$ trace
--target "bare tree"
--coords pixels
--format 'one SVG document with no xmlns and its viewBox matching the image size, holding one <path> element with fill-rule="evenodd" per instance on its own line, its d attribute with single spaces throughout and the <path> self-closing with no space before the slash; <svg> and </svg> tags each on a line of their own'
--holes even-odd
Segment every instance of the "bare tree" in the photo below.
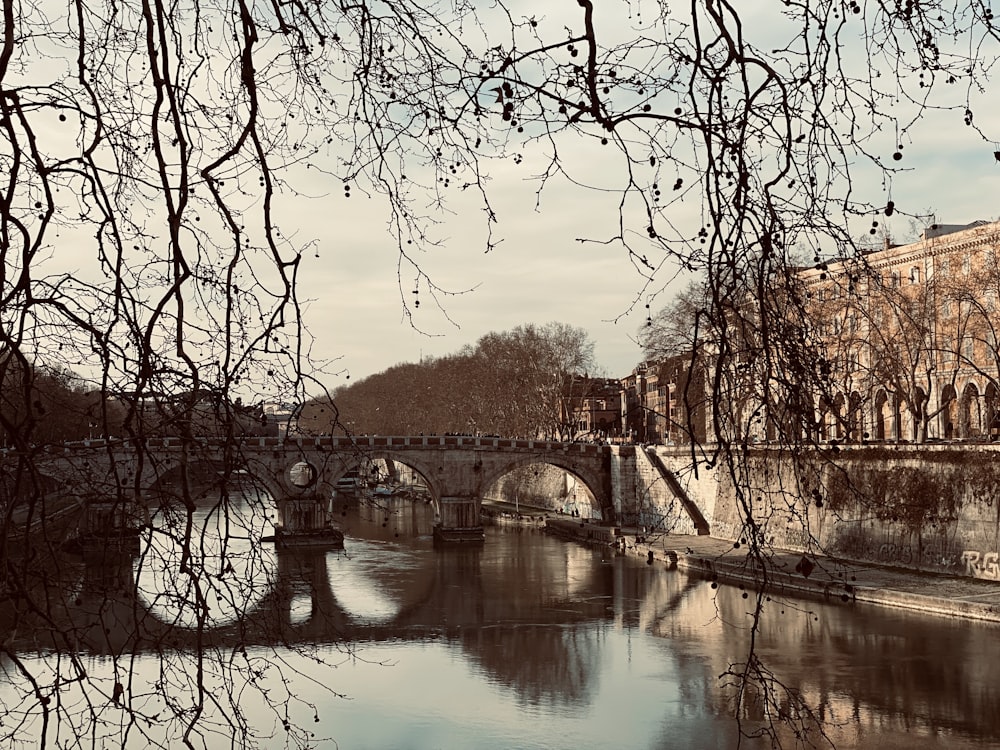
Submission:
<svg viewBox="0 0 1000 750">
<path fill-rule="evenodd" d="M 621 220 L 598 238 L 636 269 L 645 293 L 679 269 L 704 273 L 714 393 L 733 393 L 753 382 L 765 403 L 776 407 L 824 374 L 790 270 L 790 247 L 832 244 L 851 251 L 851 223 L 899 210 L 888 195 L 865 196 L 853 176 L 862 164 L 892 187 L 913 126 L 931 105 L 952 112 L 985 141 L 973 113 L 991 70 L 998 27 L 985 3 L 786 3 L 764 23 L 730 1 L 695 3 L 683 10 L 663 1 L 639 18 L 628 5 L 610 10 L 586 0 L 527 15 L 514 6 L 394 2 L 254 4 L 209 0 L 180 3 L 33 3 L 4 0 L 0 44 L 0 309 L 0 347 L 28 374 L 32 363 L 71 368 L 126 405 L 121 437 L 141 442 L 161 420 L 166 397 L 180 440 L 196 454 L 204 393 L 218 406 L 213 432 L 231 440 L 217 508 L 225 514 L 239 458 L 237 399 L 302 402 L 323 364 L 309 362 L 311 343 L 295 289 L 313 245 L 280 217 L 301 186 L 317 173 L 344 195 L 381 194 L 397 250 L 401 308 L 412 320 L 422 300 L 444 307 L 447 293 L 422 271 L 419 254 L 435 245 L 434 221 L 451 193 L 467 189 L 482 201 L 487 250 L 495 247 L 488 160 L 544 153 L 534 167 L 539 193 L 566 178 L 612 194 Z M 196 489 L 185 475 L 156 529 L 178 545 L 186 595 L 178 599 L 204 634 L 206 592 L 225 589 L 197 552 Z M 742 452 L 765 414 L 749 406 L 716 409 L 714 435 L 742 505 L 751 553 L 763 555 Z M 27 508 L 45 495 L 38 460 L 43 421 L 3 424 L 12 453 L 3 470 L 17 478 Z M 172 707 L 182 743 L 195 745 L 212 691 L 199 660 L 188 705 Z M 57 627 L 42 593 L 21 585 L 14 627 L 28 627 L 31 612 Z M 30 580 L 37 558 L 4 555 L 6 586 Z M 120 497 L 157 469 L 154 455 L 140 456 L 138 473 L 115 482 Z M 593 152 L 618 166 L 611 179 L 589 182 Z M 47 693 L 23 660 L 15 662 L 48 717 Z M 120 679 L 90 686 L 137 710 Z M 236 699 L 223 706 L 234 731 L 247 733 Z M 781 428 L 779 439 L 797 445 L 804 431 Z M 936 100 L 942 89 L 962 90 L 956 98 Z M 98 432 L 114 435 L 104 410 Z M 82 664 L 72 678 L 88 683 Z M 3 536 L 16 533 L 9 514 Z M 347 208 L 332 223 L 352 220 Z"/>
<path fill-rule="evenodd" d="M 344 427 L 353 426 L 351 431 L 384 434 L 483 434 L 522 437 L 571 437 L 564 399 L 577 395 L 573 389 L 582 382 L 580 376 L 593 367 L 593 344 L 584 330 L 555 322 L 539 327 L 530 323 L 506 332 L 485 334 L 475 345 L 449 357 L 396 366 L 337 391 L 333 396 Z M 312 419 L 312 432 L 333 430 L 329 409 L 326 421 Z M 309 405 L 309 413 L 315 417 L 326 402 Z"/>
</svg>

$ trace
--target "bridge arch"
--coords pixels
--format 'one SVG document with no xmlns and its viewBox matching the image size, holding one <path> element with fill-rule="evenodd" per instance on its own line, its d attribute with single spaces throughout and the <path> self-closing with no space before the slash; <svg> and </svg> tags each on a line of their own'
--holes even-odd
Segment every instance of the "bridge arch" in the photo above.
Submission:
<svg viewBox="0 0 1000 750">
<path fill-rule="evenodd" d="M 272 467 L 255 465 L 255 461 L 247 460 L 230 467 L 228 478 L 224 479 L 226 467 L 224 462 L 210 457 L 200 457 L 182 464 L 180 462 L 160 470 L 151 478 L 151 482 L 143 488 L 144 493 L 153 496 L 170 496 L 175 486 L 180 483 L 186 473 L 190 487 L 200 491 L 210 487 L 221 487 L 224 480 L 229 489 L 250 488 L 266 492 L 276 504 L 286 490 L 285 486 L 289 482 L 283 482 L 275 476 Z"/>
<path fill-rule="evenodd" d="M 510 455 L 502 462 L 494 466 L 484 474 L 482 487 L 483 493 L 498 483 L 508 474 L 517 469 L 537 465 L 550 465 L 564 471 L 582 484 L 592 496 L 595 504 L 600 510 L 603 518 L 614 518 L 615 513 L 611 498 L 600 478 L 581 466 L 570 457 L 556 453 L 542 455 Z"/>
<path fill-rule="evenodd" d="M 359 468 L 368 463 L 372 463 L 380 460 L 406 466 L 415 472 L 427 485 L 433 497 L 439 498 L 441 493 L 440 486 L 433 463 L 411 452 L 403 452 L 384 449 L 372 451 L 361 456 L 353 456 L 342 461 L 339 467 L 331 473 L 327 480 L 334 484 L 350 472 Z"/>
<path fill-rule="evenodd" d="M 520 466 L 543 463 L 567 472 L 593 495 L 595 504 L 609 520 L 615 517 L 611 496 L 611 448 L 593 444 L 472 436 L 421 436 L 324 436 L 313 438 L 245 438 L 234 442 L 202 438 L 186 441 L 175 438 L 153 438 L 143 441 L 87 441 L 69 443 L 44 458 L 46 473 L 63 478 L 63 486 L 76 484 L 87 487 L 91 494 L 118 498 L 131 497 L 133 487 L 142 494 L 159 489 L 168 494 L 179 490 L 169 484 L 199 473 L 207 485 L 232 478 L 235 484 L 242 480 L 271 496 L 282 516 L 282 529 L 291 532 L 324 530 L 312 522 L 329 511 L 337 480 L 366 460 L 382 458 L 410 467 L 426 486 L 436 511 L 435 536 L 447 541 L 475 540 L 481 533 L 479 506 L 484 492 L 506 474 Z M 15 452 L 0 450 L 0 466 L 8 470 L 20 456 Z M 299 518 L 300 526 L 284 524 Z M 286 518 L 283 509 L 293 513 Z"/>
<path fill-rule="evenodd" d="M 353 456 L 342 461 L 339 467 L 324 480 L 335 488 L 337 482 L 352 471 L 361 468 L 366 464 L 383 461 L 407 467 L 419 477 L 427 487 L 435 521 L 440 518 L 441 508 L 442 487 L 441 470 L 430 461 L 413 452 L 394 451 L 390 449 L 379 449 L 357 456 Z"/>
</svg>

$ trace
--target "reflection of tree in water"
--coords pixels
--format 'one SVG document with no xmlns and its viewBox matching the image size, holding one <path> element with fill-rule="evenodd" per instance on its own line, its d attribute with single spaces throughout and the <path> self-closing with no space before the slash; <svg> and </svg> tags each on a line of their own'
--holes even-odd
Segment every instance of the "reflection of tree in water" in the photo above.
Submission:
<svg viewBox="0 0 1000 750">
<path fill-rule="evenodd" d="M 504 603 L 508 618 L 520 614 L 526 617 L 532 612 L 558 612 L 562 624 L 510 624 L 463 633 L 462 643 L 465 650 L 493 680 L 516 691 L 518 698 L 528 705 L 567 707 L 588 705 L 599 687 L 595 682 L 603 652 L 600 628 L 595 630 L 595 623 L 615 621 L 616 628 L 651 628 L 660 616 L 670 617 L 685 602 L 688 590 L 698 583 L 686 576 L 664 575 L 662 568 L 655 569 L 633 560 L 618 558 L 613 564 L 587 568 L 594 576 L 587 578 L 580 591 L 582 597 L 564 589 L 546 590 L 546 580 L 565 582 L 567 577 L 545 572 L 555 559 L 540 553 L 540 545 L 522 545 L 523 539 L 513 533 L 506 541 L 510 563 L 506 572 L 497 570 L 497 578 L 511 582 L 512 598 Z M 619 575 L 618 566 L 628 566 L 626 575 Z M 586 549 L 587 557 L 601 552 Z M 524 551 L 524 555 L 512 555 L 513 550 Z M 491 537 L 491 542 L 499 544 L 501 538 Z"/>
<path fill-rule="evenodd" d="M 461 640 L 465 653 L 480 665 L 486 678 L 515 691 L 519 701 L 532 706 L 566 706 L 587 705 L 598 687 L 594 680 L 598 674 L 601 651 L 599 635 L 590 624 L 581 626 L 537 625 L 516 625 L 482 628 L 463 633 Z"/>
</svg>

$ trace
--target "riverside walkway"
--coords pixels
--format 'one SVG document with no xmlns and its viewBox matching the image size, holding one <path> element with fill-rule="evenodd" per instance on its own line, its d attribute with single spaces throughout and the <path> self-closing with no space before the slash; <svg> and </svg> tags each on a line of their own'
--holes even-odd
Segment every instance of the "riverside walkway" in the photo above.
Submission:
<svg viewBox="0 0 1000 750">
<path fill-rule="evenodd" d="M 768 548 L 766 576 L 770 591 L 776 594 L 817 598 L 848 604 L 871 604 L 915 610 L 929 614 L 957 617 L 1000 623 L 1000 582 L 832 558 L 827 556 L 790 550 Z M 614 545 L 628 553 L 719 582 L 758 590 L 765 577 L 765 572 L 744 545 L 708 536 L 678 535 L 651 535 L 645 539 L 636 529 L 622 528 L 617 535 L 614 529 L 577 519 L 549 517 L 546 522 L 549 532 L 586 543 Z"/>
</svg>

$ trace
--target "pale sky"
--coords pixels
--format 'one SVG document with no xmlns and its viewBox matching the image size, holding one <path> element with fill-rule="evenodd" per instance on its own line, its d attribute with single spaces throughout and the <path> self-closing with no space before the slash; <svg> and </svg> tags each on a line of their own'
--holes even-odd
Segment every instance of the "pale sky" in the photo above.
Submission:
<svg viewBox="0 0 1000 750">
<path fill-rule="evenodd" d="M 642 356 L 633 336 L 645 314 L 645 301 L 639 304 L 640 313 L 626 314 L 645 281 L 631 266 L 622 247 L 578 242 L 581 237 L 603 238 L 613 233 L 617 225 L 615 197 L 554 184 L 543 196 L 541 210 L 534 211 L 535 197 L 528 165 L 520 172 L 496 165 L 497 183 L 492 194 L 499 220 L 494 234 L 503 241 L 487 254 L 482 211 L 473 203 L 453 206 L 458 215 L 442 217 L 442 245 L 427 252 L 421 266 L 439 286 L 459 294 L 441 298 L 442 313 L 423 290 L 413 321 L 423 332 L 417 331 L 403 315 L 397 278 L 395 242 L 385 229 L 385 213 L 380 199 L 355 194 L 347 200 L 338 188 L 319 204 L 332 203 L 337 214 L 348 204 L 359 218 L 350 226 L 319 233 L 319 257 L 307 256 L 301 296 L 314 300 L 308 308 L 318 352 L 327 357 L 343 355 L 339 363 L 355 379 L 379 372 L 396 363 L 452 353 L 492 331 L 508 330 L 521 324 L 557 321 L 585 328 L 595 342 L 595 359 L 608 376 L 624 375 Z"/>
<path fill-rule="evenodd" d="M 682 286 L 673 267 L 662 267 L 651 282 L 638 273 L 619 244 L 580 243 L 580 237 L 601 240 L 617 234 L 623 157 L 615 148 L 602 149 L 594 139 L 560 144 L 560 153 L 574 180 L 603 190 L 583 190 L 564 180 L 548 184 L 535 211 L 536 183 L 530 179 L 546 165 L 542 153 L 528 151 L 519 165 L 509 161 L 487 164 L 491 197 L 499 219 L 493 235 L 503 241 L 487 255 L 481 206 L 472 201 L 452 203 L 438 230 L 441 245 L 426 254 L 421 267 L 441 288 L 464 293 L 442 299 L 443 314 L 424 293 L 414 321 L 421 333 L 403 316 L 398 282 L 396 249 L 386 227 L 387 211 L 380 199 L 355 192 L 346 199 L 339 184 L 314 183 L 312 201 L 295 204 L 295 213 L 302 216 L 301 232 L 319 238 L 319 257 L 306 257 L 301 296 L 312 300 L 308 310 L 316 359 L 336 360 L 331 369 L 341 374 L 322 379 L 331 388 L 373 374 L 398 363 L 454 353 L 492 331 L 505 331 L 522 324 L 555 321 L 585 328 L 594 342 L 598 374 L 624 377 L 643 357 L 635 338 L 647 315 L 670 302 L 670 290 Z M 911 215 L 933 210 L 938 223 L 955 224 L 1000 219 L 1000 163 L 993 156 L 1000 144 L 987 142 L 963 123 L 964 96 L 970 96 L 978 127 L 1000 138 L 1000 108 L 997 97 L 958 86 L 939 87 L 940 97 L 932 103 L 962 107 L 950 112 L 931 111 L 926 120 L 905 134 L 878 132 L 864 146 L 898 172 L 890 191 L 874 168 L 860 163 L 854 177 L 852 199 L 883 206 L 891 196 L 898 214 L 892 218 L 877 217 L 896 242 L 914 239 Z M 779 46 L 785 33 L 771 3 L 740 5 L 746 27 L 755 29 L 761 49 Z M 674 224 L 700 226 L 700 206 L 696 197 L 671 209 Z M 850 75 L 868 75 L 859 57 L 843 52 L 844 65 L 860 67 Z M 550 14 L 565 9 L 572 24 L 579 26 L 578 8 L 574 5 L 545 8 Z M 861 238 L 871 225 L 868 218 L 851 234 Z M 891 160 L 898 141 L 902 141 L 904 159 Z M 995 54 L 997 45 L 983 45 L 983 55 Z M 615 27 L 612 19 L 605 19 L 602 32 Z"/>
<path fill-rule="evenodd" d="M 663 266 L 651 281 L 638 272 L 619 243 L 600 244 L 618 233 L 618 205 L 624 184 L 623 158 L 616 148 L 570 134 L 558 141 L 563 165 L 577 185 L 557 177 L 546 186 L 536 211 L 536 176 L 548 162 L 541 146 L 523 147 L 520 164 L 510 158 L 482 164 L 498 221 L 492 232 L 496 247 L 487 255 L 484 213 L 475 197 L 455 189 L 433 237 L 440 242 L 420 257 L 420 268 L 439 287 L 455 294 L 439 295 L 440 309 L 422 284 L 413 323 L 404 316 L 401 294 L 412 301 L 413 274 L 407 268 L 399 279 L 397 245 L 387 229 L 388 209 L 380 195 L 367 196 L 359 186 L 346 199 L 341 181 L 315 171 L 290 175 L 301 195 L 284 201 L 278 213 L 282 233 L 300 247 L 314 240 L 316 245 L 303 256 L 299 282 L 315 362 L 328 362 L 319 379 L 331 388 L 377 373 L 395 364 L 455 353 L 490 332 L 509 330 L 521 324 L 559 322 L 584 328 L 595 342 L 596 374 L 624 377 L 643 357 L 635 338 L 647 315 L 670 302 L 670 290 L 683 285 L 673 267 Z M 880 220 L 896 241 L 912 239 L 909 214 L 933 210 L 938 223 L 958 224 L 1000 218 L 1000 163 L 993 156 L 1000 143 L 985 142 L 964 123 L 962 111 L 935 112 L 904 136 L 882 131 L 864 143 L 867 150 L 900 171 L 891 189 L 898 216 Z M 775 3 L 760 1 L 739 6 L 747 26 L 758 33 L 761 50 L 780 45 L 789 30 L 776 21 Z M 506 4 L 560 32 L 564 22 L 580 29 L 580 8 L 572 1 L 538 10 L 536 5 L 513 0 Z M 884 206 L 890 195 L 877 171 L 859 162 L 853 185 L 853 200 Z M 994 92 L 970 93 L 977 123 L 983 131 L 1000 138 L 1000 106 Z M 702 220 L 698 197 L 671 207 L 670 220 L 693 235 Z M 602 33 L 627 35 L 634 20 L 601 18 Z M 607 4 L 597 9 L 604 14 L 641 11 L 640 4 Z M 964 106 L 965 88 L 943 88 L 951 106 Z M 890 159 L 898 140 L 904 143 L 904 158 L 896 163 Z M 643 236 L 629 236 L 639 250 L 649 244 Z M 61 133 L 54 109 L 49 115 L 54 132 Z M 844 53 L 849 66 L 861 65 L 858 58 Z M 859 237 L 869 228 L 861 223 L 852 234 Z M 663 253 L 650 247 L 654 263 Z M 985 53 L 997 54 L 994 44 Z"/>
<path fill-rule="evenodd" d="M 423 293 L 415 321 L 425 333 L 417 332 L 402 315 L 394 243 L 385 228 L 386 214 L 382 201 L 356 193 L 344 199 L 340 184 L 331 185 L 328 197 L 311 199 L 318 207 L 302 207 L 307 214 L 330 217 L 329 224 L 304 218 L 302 232 L 315 228 L 320 257 L 307 256 L 301 291 L 311 302 L 307 313 L 318 359 L 340 358 L 333 367 L 342 374 L 323 379 L 330 388 L 373 374 L 398 363 L 454 353 L 489 332 L 507 330 L 524 323 L 562 322 L 586 329 L 594 342 L 599 374 L 624 377 L 642 357 L 634 338 L 646 317 L 643 277 L 635 271 L 620 246 L 578 242 L 578 237 L 604 238 L 616 232 L 616 197 L 552 182 L 543 194 L 541 210 L 534 211 L 533 165 L 527 160 L 516 168 L 509 164 L 492 165 L 493 195 L 499 219 L 494 234 L 504 240 L 493 252 L 486 254 L 481 210 L 475 204 L 453 204 L 455 215 L 442 217 L 441 246 L 427 253 L 423 268 L 442 288 L 468 292 L 442 300 L 450 323 Z M 913 170 L 897 176 L 892 196 L 899 212 L 935 211 L 937 222 L 959 224 L 1000 218 L 1000 164 L 993 157 L 994 144 L 985 143 L 962 125 L 960 112 L 936 116 L 914 132 L 914 143 L 907 143 L 901 167 Z M 887 195 L 881 183 L 862 174 L 855 184 L 856 196 L 884 205 Z M 910 217 L 880 218 L 895 240 L 910 239 Z M 979 111 L 979 122 L 1000 133 L 998 112 Z M 592 167 L 593 149 L 578 152 L 582 174 Z M 651 290 L 668 283 L 674 269 L 663 269 Z M 668 302 L 668 293 L 652 301 L 654 311 Z M 347 209 L 353 219 L 345 227 L 338 218 Z"/>
</svg>

